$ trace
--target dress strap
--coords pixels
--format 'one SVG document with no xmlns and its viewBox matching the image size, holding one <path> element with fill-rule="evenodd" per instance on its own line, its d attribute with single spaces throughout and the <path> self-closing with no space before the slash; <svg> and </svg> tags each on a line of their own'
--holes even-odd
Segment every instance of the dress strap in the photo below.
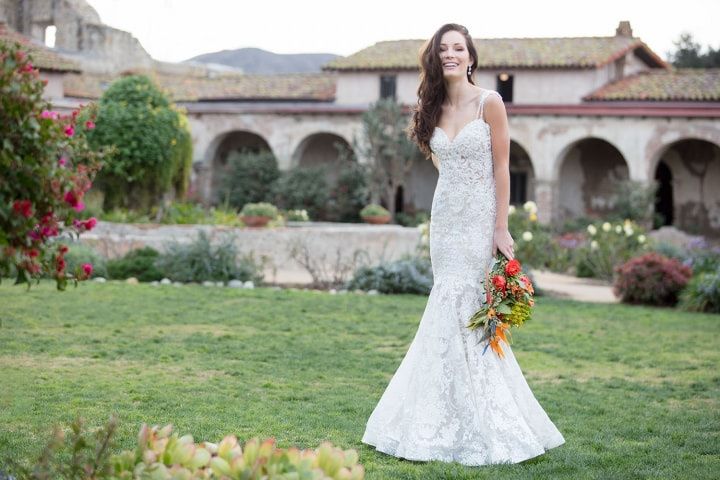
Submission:
<svg viewBox="0 0 720 480">
<path fill-rule="evenodd" d="M 480 102 L 476 116 L 476 118 L 482 118 L 483 113 L 483 109 L 485 101 L 491 94 L 495 94 L 502 98 L 499 93 L 493 90 L 485 90 L 481 95 Z"/>
</svg>

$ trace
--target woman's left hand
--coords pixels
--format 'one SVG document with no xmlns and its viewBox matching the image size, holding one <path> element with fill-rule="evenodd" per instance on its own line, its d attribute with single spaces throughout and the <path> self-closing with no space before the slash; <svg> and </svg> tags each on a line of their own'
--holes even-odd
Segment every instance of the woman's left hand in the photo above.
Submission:
<svg viewBox="0 0 720 480">
<path fill-rule="evenodd" d="M 500 227 L 495 229 L 493 241 L 493 256 L 497 255 L 498 250 L 509 260 L 514 259 L 514 248 L 513 250 L 514 241 L 507 228 L 502 228 Z"/>
</svg>

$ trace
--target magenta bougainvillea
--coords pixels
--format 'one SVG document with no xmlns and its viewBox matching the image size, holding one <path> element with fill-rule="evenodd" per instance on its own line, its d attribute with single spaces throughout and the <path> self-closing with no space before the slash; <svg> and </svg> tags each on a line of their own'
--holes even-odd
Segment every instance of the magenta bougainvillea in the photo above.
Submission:
<svg viewBox="0 0 720 480">
<path fill-rule="evenodd" d="M 42 80 L 31 59 L 18 44 L 0 44 L 0 122 L 3 130 L 0 145 L 0 278 L 16 271 L 16 283 L 30 283 L 44 276 L 55 278 L 59 289 L 64 289 L 69 280 L 75 282 L 89 278 L 93 265 L 81 265 L 73 272 L 68 271 L 65 258 L 69 246 L 62 242 L 91 229 L 97 224 L 95 218 L 83 218 L 84 205 L 83 199 L 109 150 L 95 151 L 88 146 L 85 134 L 94 127 L 95 109 L 94 105 L 63 113 L 53 110 L 50 103 L 42 97 L 46 81 Z"/>
</svg>

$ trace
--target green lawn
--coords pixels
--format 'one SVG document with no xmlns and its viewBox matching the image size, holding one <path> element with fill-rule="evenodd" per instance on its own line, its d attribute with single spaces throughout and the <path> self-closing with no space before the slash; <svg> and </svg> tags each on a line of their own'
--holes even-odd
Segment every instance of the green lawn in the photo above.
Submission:
<svg viewBox="0 0 720 480">
<path fill-rule="evenodd" d="M 0 457 L 33 457 L 48 439 L 53 424 L 67 424 L 80 412 L 89 426 L 103 425 L 111 412 L 119 413 L 118 449 L 134 448 L 140 423 L 173 424 L 179 434 L 191 433 L 196 440 L 218 441 L 230 432 L 242 439 L 274 436 L 279 446 L 314 447 L 326 439 L 343 448 L 357 448 L 368 479 L 543 478 L 559 479 L 676 478 L 717 478 L 720 467 L 720 316 L 681 313 L 676 310 L 587 304 L 539 298 L 534 319 L 514 334 L 514 352 L 534 393 L 567 440 L 564 445 L 516 466 L 464 467 L 457 464 L 410 462 L 379 453 L 360 442 L 366 421 L 413 338 L 427 298 L 422 296 L 356 296 L 294 291 L 216 289 L 197 286 L 161 287 L 87 283 L 58 293 L 49 281 L 29 291 L 3 280 L 0 291 Z"/>
</svg>

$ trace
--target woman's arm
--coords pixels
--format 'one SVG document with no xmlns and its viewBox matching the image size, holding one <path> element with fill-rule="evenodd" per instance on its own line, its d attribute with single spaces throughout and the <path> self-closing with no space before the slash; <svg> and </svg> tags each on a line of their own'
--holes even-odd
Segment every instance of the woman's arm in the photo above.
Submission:
<svg viewBox="0 0 720 480">
<path fill-rule="evenodd" d="M 431 155 L 431 159 L 433 163 L 435 166 L 435 167 L 439 172 L 439 162 L 433 152 Z"/>
<path fill-rule="evenodd" d="M 496 197 L 496 217 L 493 246 L 493 256 L 498 250 L 510 260 L 514 257 L 513 246 L 514 242 L 508 230 L 508 217 L 510 190 L 509 157 L 510 143 L 507 115 L 503 101 L 499 96 L 491 94 L 485 101 L 484 111 L 485 121 L 489 124 L 491 132 L 491 144 L 493 160 Z"/>
</svg>

